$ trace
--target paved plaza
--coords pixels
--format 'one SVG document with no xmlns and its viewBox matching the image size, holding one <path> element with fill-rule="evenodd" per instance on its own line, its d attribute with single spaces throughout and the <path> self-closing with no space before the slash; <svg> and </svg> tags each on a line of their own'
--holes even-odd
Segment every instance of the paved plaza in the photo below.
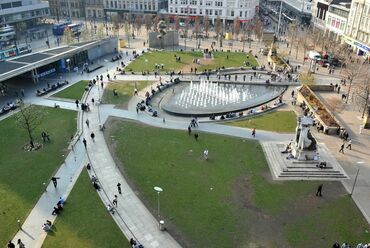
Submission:
<svg viewBox="0 0 370 248">
<path fill-rule="evenodd" d="M 167 232 L 160 230 L 158 220 L 147 208 L 139 198 L 120 171 L 109 150 L 101 126 L 111 117 L 136 121 L 152 126 L 169 129 L 186 130 L 189 124 L 190 118 L 182 117 L 175 117 L 162 112 L 159 118 L 152 117 L 148 112 L 136 112 L 136 104 L 144 98 L 145 91 L 149 90 L 149 86 L 129 101 L 127 109 L 116 108 L 112 105 L 101 103 L 90 104 L 91 111 L 85 113 L 76 108 L 74 101 L 54 99 L 47 95 L 43 97 L 34 96 L 36 89 L 41 88 L 48 82 L 45 80 L 36 85 L 32 85 L 24 83 L 13 89 L 16 91 L 23 87 L 27 90 L 23 101 L 27 104 L 32 104 L 53 107 L 57 104 L 63 109 L 67 109 L 79 112 L 77 121 L 78 131 L 71 143 L 69 153 L 55 175 L 60 178 L 57 189 L 51 183 L 44 186 L 45 190 L 25 221 L 21 219 L 22 227 L 12 240 L 16 241 L 19 237 L 29 247 L 41 247 L 47 235 L 41 228 L 46 219 L 54 221 L 56 217 L 51 215 L 50 211 L 61 196 L 68 200 L 68 196 L 81 172 L 89 162 L 93 168 L 88 173 L 97 177 L 103 190 L 98 193 L 105 206 L 112 203 L 112 197 L 117 193 L 117 183 L 121 183 L 122 193 L 117 195 L 120 203 L 116 209 L 117 214 L 111 216 L 128 239 L 134 238 L 146 247 L 151 248 L 174 248 L 182 246 Z M 340 164 L 344 171 L 340 170 L 344 178 L 348 175 L 349 179 L 341 180 L 348 193 L 352 191 L 357 172 L 360 171 L 352 197 L 366 219 L 370 224 L 370 155 L 368 147 L 370 147 L 370 136 L 366 133 L 359 133 L 359 114 L 351 104 L 340 113 L 334 113 L 341 123 L 348 131 L 353 141 L 353 149 L 343 154 L 338 152 L 340 145 L 342 141 L 337 137 L 314 132 L 315 136 L 325 147 L 332 154 L 330 159 Z M 228 126 L 212 122 L 205 122 L 209 118 L 200 118 L 199 131 L 249 139 L 255 139 L 263 144 L 280 143 L 287 143 L 294 138 L 294 134 L 285 134 L 258 130 L 255 138 L 251 137 L 251 129 Z M 69 73 L 54 76 L 47 80 L 59 80 L 61 76 L 72 83 L 84 79 L 89 80 L 96 75 L 109 73 L 114 75 L 117 62 L 107 62 L 104 67 L 89 75 L 85 74 Z M 289 94 L 298 84 L 293 82 L 285 84 L 287 90 L 283 100 L 285 104 L 283 108 L 294 111 L 299 115 L 303 115 L 299 107 L 290 105 Z M 93 85 L 90 90 L 85 92 L 83 102 L 92 103 L 92 99 L 102 99 L 102 89 L 100 85 Z M 318 84 L 334 83 L 340 81 L 340 75 L 329 75 L 324 71 L 320 72 L 315 75 Z M 158 77 L 153 76 L 129 75 L 117 75 L 117 80 L 130 81 L 149 80 L 158 81 Z M 131 44 L 133 49 L 141 49 L 143 39 L 139 39 Z M 182 80 L 199 80 L 199 77 L 186 73 Z M 299 61 L 293 58 L 291 63 L 302 66 L 301 72 L 308 68 Z M 260 44 L 253 42 L 251 50 L 255 52 L 260 48 Z M 130 55 L 123 58 L 123 62 L 128 63 L 133 57 L 129 48 Z M 259 63 L 267 65 L 266 57 L 260 56 Z M 211 43 L 207 40 L 202 43 L 203 48 L 209 47 Z M 235 43 L 233 49 L 241 49 L 242 43 Z M 195 40 L 187 42 L 189 47 L 195 47 Z M 110 83 L 104 76 L 104 88 Z M 95 133 L 95 142 L 90 137 L 91 131 Z M 11 100 L 12 96 L 0 100 L 5 102 Z M 82 142 L 83 138 L 87 140 L 86 150 Z M 169 80 L 169 75 L 162 75 L 163 80 Z M 252 82 L 264 84 L 265 79 Z M 211 75 L 211 80 L 217 80 L 217 75 Z M 88 128 L 85 123 L 88 118 L 90 124 Z M 236 82 L 243 83 L 241 77 Z M 9 117 L 4 115 L 0 120 Z M 341 97 L 333 93 L 333 97 Z"/>
</svg>

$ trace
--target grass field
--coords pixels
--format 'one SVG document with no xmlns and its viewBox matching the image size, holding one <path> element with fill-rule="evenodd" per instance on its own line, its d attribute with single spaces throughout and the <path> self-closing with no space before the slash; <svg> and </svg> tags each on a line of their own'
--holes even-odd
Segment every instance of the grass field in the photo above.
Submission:
<svg viewBox="0 0 370 248">
<path fill-rule="evenodd" d="M 43 245 L 44 248 L 62 248 L 67 247 L 90 248 L 102 248 L 114 248 L 118 247 L 127 248 L 131 247 L 123 234 L 110 215 L 90 182 L 89 176 L 86 171 L 83 171 L 75 185 L 68 199 L 63 212 L 58 216 L 51 233 L 50 231 Z"/>
<path fill-rule="evenodd" d="M 5 246 L 6 243 L 18 229 L 17 222 L 17 218 L 23 222 L 43 191 L 43 182 L 49 182 L 52 174 L 60 166 L 64 159 L 62 155 L 66 154 L 67 149 L 70 138 L 76 131 L 76 122 L 77 112 L 59 109 L 40 107 L 36 108 L 41 108 L 45 115 L 42 124 L 35 131 L 35 142 L 41 142 L 41 134 L 42 130 L 48 131 L 51 139 L 51 143 L 45 143 L 41 150 L 30 152 L 25 152 L 22 147 L 29 142 L 27 134 L 24 130 L 16 126 L 14 117 L 10 117 L 0 122 L 0 131 L 1 135 L 0 144 L 0 197 L 1 201 L 0 206 L 0 246 Z"/>
<path fill-rule="evenodd" d="M 54 97 L 63 98 L 67 99 L 76 100 L 76 99 L 81 100 L 82 97 L 84 92 L 85 92 L 85 87 L 88 85 L 89 81 L 87 80 L 82 80 L 57 93 L 51 96 Z"/>
<path fill-rule="evenodd" d="M 155 216 L 157 207 L 157 194 L 153 191 L 153 186 L 161 186 L 164 190 L 161 194 L 161 213 L 165 220 L 169 232 L 185 247 L 290 247 L 294 248 L 331 247 L 334 242 L 362 242 L 370 239 L 369 227 L 357 208 L 339 182 L 325 182 L 322 199 L 315 196 L 316 189 L 320 182 L 303 182 L 299 181 L 279 182 L 272 181 L 270 172 L 260 145 L 256 142 L 224 136 L 200 133 L 198 142 L 185 131 L 160 129 L 131 122 L 111 120 L 106 137 L 119 161 L 123 171 L 136 189 L 138 194 Z M 205 148 L 209 149 L 209 160 L 205 161 L 202 155 Z"/>
<path fill-rule="evenodd" d="M 135 60 L 126 67 L 126 70 L 131 70 L 136 72 L 149 71 L 155 71 L 155 64 L 164 64 L 164 69 L 160 71 L 163 71 L 182 70 L 186 72 L 190 72 L 190 67 L 198 67 L 198 72 L 202 72 L 205 69 L 213 69 L 224 66 L 227 67 L 239 67 L 244 65 L 244 61 L 249 61 L 252 66 L 258 66 L 258 64 L 254 57 L 245 53 L 229 52 L 214 52 L 214 59 L 203 60 L 203 52 L 178 52 L 162 51 L 160 52 L 149 52 L 141 56 Z M 201 59 L 201 64 L 199 65 L 192 63 L 195 58 Z M 177 62 L 175 59 L 175 55 L 182 57 L 181 58 L 181 62 Z"/>
<path fill-rule="evenodd" d="M 104 90 L 104 91 L 102 99 L 103 103 L 108 104 L 112 104 L 120 106 L 126 108 L 128 103 L 130 99 L 133 95 L 135 87 L 135 81 L 110 81 L 108 85 Z M 146 86 L 150 85 L 151 81 L 137 81 L 137 87 L 138 91 L 143 90 Z M 114 96 L 113 91 L 115 89 L 116 89 L 118 94 L 117 96 Z"/>
<path fill-rule="evenodd" d="M 258 130 L 274 131 L 275 132 L 290 133 L 295 132 L 296 125 L 297 121 L 297 117 L 294 111 L 273 111 L 275 112 L 270 112 L 243 120 L 224 123 L 228 125 L 249 128 L 255 128 Z"/>
</svg>

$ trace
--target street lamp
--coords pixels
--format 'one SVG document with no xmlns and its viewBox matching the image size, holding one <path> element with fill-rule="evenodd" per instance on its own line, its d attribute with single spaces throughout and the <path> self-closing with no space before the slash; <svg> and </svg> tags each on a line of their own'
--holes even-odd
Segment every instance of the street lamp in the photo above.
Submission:
<svg viewBox="0 0 370 248">
<path fill-rule="evenodd" d="M 158 213 L 158 219 L 160 219 L 160 201 L 159 196 L 162 191 L 163 193 L 163 189 L 157 186 L 155 186 L 154 189 L 157 193 L 157 197 Z"/>
<path fill-rule="evenodd" d="M 357 162 L 358 166 L 355 178 L 351 191 L 350 196 L 352 196 L 356 185 L 358 176 L 359 174 L 360 168 L 360 164 L 364 164 L 364 161 L 359 161 Z"/>
</svg>

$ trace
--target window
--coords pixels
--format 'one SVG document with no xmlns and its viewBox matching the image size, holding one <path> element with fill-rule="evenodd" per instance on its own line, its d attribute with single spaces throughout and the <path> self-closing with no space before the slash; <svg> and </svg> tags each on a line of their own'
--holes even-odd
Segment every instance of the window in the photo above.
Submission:
<svg viewBox="0 0 370 248">
<path fill-rule="evenodd" d="M 231 11 L 231 15 L 233 18 L 234 14 L 234 10 Z"/>
<path fill-rule="evenodd" d="M 21 7 L 22 6 L 22 2 L 20 1 L 16 1 L 18 2 L 12 2 L 12 7 Z"/>
</svg>

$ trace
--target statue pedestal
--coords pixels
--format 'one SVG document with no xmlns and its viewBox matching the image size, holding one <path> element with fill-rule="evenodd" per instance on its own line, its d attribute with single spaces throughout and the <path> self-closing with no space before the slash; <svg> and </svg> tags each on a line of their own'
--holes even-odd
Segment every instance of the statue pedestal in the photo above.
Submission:
<svg viewBox="0 0 370 248">
<path fill-rule="evenodd" d="M 306 150 L 301 150 L 299 149 L 295 146 L 293 146 L 292 150 L 292 154 L 297 160 L 304 161 L 314 161 L 314 157 L 316 156 L 317 152 L 318 151 L 312 150 L 314 151 Z M 318 160 L 317 162 L 319 162 Z"/>
</svg>

